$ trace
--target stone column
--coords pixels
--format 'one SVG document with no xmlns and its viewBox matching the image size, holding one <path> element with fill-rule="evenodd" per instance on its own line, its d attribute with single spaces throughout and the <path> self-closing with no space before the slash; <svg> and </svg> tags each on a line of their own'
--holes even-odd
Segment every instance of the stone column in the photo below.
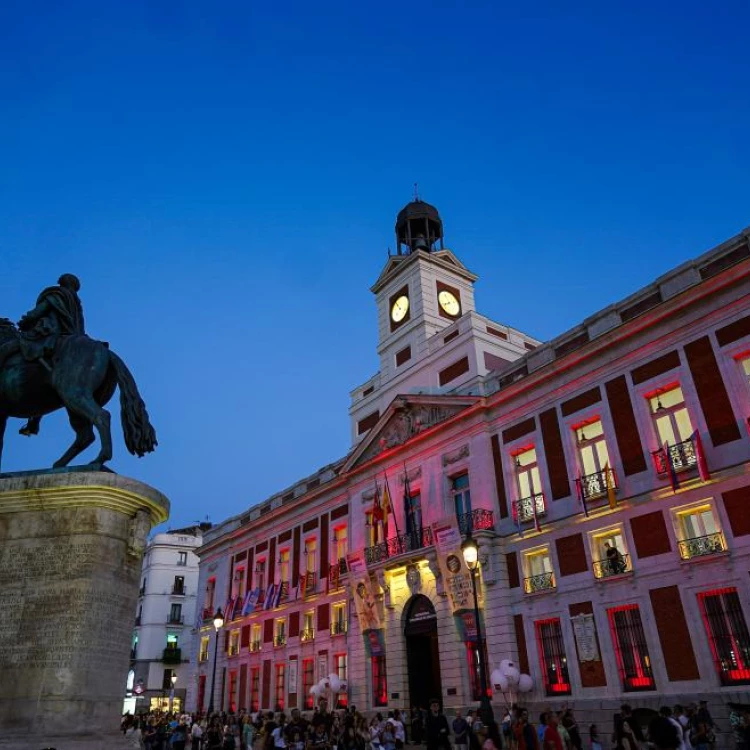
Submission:
<svg viewBox="0 0 750 750">
<path fill-rule="evenodd" d="M 0 476 L 0 728 L 0 748 L 75 750 L 117 747 L 143 552 L 151 527 L 168 519 L 169 502 L 160 492 L 138 481 L 107 472 L 79 469 L 72 471 L 27 472 Z"/>
</svg>

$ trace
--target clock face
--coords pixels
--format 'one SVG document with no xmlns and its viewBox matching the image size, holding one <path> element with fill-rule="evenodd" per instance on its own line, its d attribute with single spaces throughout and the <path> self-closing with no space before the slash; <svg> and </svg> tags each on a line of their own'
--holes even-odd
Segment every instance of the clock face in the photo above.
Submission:
<svg viewBox="0 0 750 750">
<path fill-rule="evenodd" d="M 406 295 L 402 295 L 393 304 L 391 312 L 391 317 L 394 322 L 397 323 L 401 322 L 405 317 L 409 309 L 409 299 Z"/>
<path fill-rule="evenodd" d="M 453 317 L 457 316 L 460 311 L 460 305 L 455 295 L 447 290 L 441 290 L 438 295 L 438 301 L 444 312 Z"/>
</svg>

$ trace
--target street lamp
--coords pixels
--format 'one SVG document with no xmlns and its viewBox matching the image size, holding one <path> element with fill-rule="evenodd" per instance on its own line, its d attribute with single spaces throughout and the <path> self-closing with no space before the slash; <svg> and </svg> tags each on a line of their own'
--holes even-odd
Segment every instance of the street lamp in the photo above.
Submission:
<svg viewBox="0 0 750 750">
<path fill-rule="evenodd" d="M 169 713 L 171 714 L 173 710 L 174 694 L 175 690 L 175 686 L 177 679 L 177 675 L 173 672 L 170 677 L 171 681 L 170 697 L 169 706 Z"/>
<path fill-rule="evenodd" d="M 494 721 L 494 714 L 488 694 L 487 676 L 485 669 L 485 645 L 482 634 L 479 611 L 476 579 L 479 565 L 478 552 L 478 547 L 469 530 L 467 537 L 461 546 L 463 557 L 471 575 L 474 604 L 474 608 L 477 638 L 477 644 L 479 655 L 479 671 L 481 695 L 480 700 L 480 715 L 484 724 L 488 725 L 490 721 Z"/>
<path fill-rule="evenodd" d="M 224 624 L 224 616 L 220 608 L 218 608 L 213 619 L 213 623 L 216 632 L 216 636 L 214 658 L 210 697 L 209 701 L 208 714 L 209 718 L 213 714 L 214 708 L 214 694 L 218 651 L 219 631 Z"/>
</svg>

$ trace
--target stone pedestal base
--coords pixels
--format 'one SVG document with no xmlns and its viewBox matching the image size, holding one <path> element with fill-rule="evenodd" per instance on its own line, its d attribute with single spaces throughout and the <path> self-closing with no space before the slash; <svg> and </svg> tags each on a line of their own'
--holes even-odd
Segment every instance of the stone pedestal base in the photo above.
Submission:
<svg viewBox="0 0 750 750">
<path fill-rule="evenodd" d="M 43 472 L 0 477 L 0 747 L 30 750 L 119 747 L 124 735 L 118 734 L 139 585 L 142 556 L 150 527 L 167 519 L 169 503 L 161 493 L 137 481 L 111 473 L 80 470 L 63 473 Z"/>
</svg>

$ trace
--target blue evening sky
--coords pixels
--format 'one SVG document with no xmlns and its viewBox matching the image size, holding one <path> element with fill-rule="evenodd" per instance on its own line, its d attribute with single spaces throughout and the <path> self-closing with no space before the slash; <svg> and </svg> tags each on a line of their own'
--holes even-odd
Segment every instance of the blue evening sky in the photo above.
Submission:
<svg viewBox="0 0 750 750">
<path fill-rule="evenodd" d="M 107 340 L 130 366 L 148 405 L 161 442 L 157 452 L 139 461 L 126 454 L 116 416 L 114 469 L 152 484 L 172 498 L 172 525 L 234 514 L 344 454 L 349 449 L 348 392 L 376 372 L 376 314 L 370 288 L 386 259 L 396 213 L 411 198 L 412 182 L 442 212 L 448 245 L 478 275 L 478 311 L 541 338 L 550 338 L 750 224 L 750 8 L 747 2 L 376 2 L 133 2 L 5 2 L 0 12 L 0 314 L 17 319 L 63 271 L 79 274 L 90 335 Z M 8 426 L 4 470 L 49 466 L 73 437 L 61 412 L 45 419 L 39 438 L 20 438 L 16 419 Z"/>
</svg>

